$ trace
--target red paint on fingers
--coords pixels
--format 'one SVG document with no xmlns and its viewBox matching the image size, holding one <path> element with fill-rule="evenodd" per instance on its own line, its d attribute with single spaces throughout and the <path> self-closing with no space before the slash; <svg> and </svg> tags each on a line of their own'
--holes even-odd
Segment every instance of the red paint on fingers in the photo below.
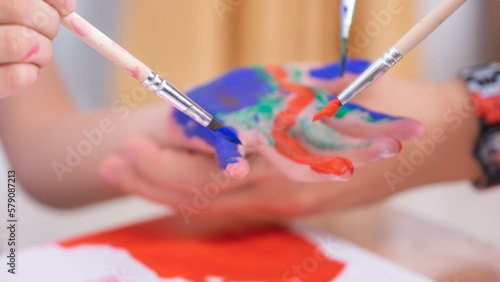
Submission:
<svg viewBox="0 0 500 282">
<path fill-rule="evenodd" d="M 36 54 L 40 51 L 40 45 L 38 44 L 36 44 L 28 53 L 22 60 L 22 61 L 26 61 L 27 60 L 31 57 Z"/>
<path fill-rule="evenodd" d="M 335 116 L 341 105 L 340 106 L 340 101 L 337 99 L 328 104 L 320 111 L 313 117 L 313 122 L 323 118 L 331 118 Z"/>
<path fill-rule="evenodd" d="M 350 176 L 353 171 L 353 165 L 348 159 L 339 157 L 330 157 L 315 155 L 310 152 L 296 140 L 289 135 L 289 131 L 296 123 L 296 119 L 302 110 L 314 100 L 315 96 L 312 89 L 296 84 L 286 82 L 286 73 L 281 69 L 273 67 L 267 69 L 278 82 L 282 89 L 286 90 L 288 95 L 294 96 L 288 103 L 286 109 L 278 114 L 273 122 L 271 135 L 275 141 L 275 149 L 281 154 L 297 163 L 308 164 L 313 171 L 325 174 L 332 174 L 342 176 Z"/>
</svg>

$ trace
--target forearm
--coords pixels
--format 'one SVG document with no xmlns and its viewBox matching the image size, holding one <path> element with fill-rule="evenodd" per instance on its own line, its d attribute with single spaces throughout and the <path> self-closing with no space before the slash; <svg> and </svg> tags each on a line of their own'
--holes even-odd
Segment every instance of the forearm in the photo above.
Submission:
<svg viewBox="0 0 500 282">
<path fill-rule="evenodd" d="M 99 176 L 100 161 L 106 156 L 119 150 L 127 136 L 142 134 L 165 140 L 166 118 L 169 107 L 156 107 L 145 109 L 133 109 L 123 106 L 121 111 L 111 106 L 100 112 L 81 113 L 72 107 L 69 102 L 60 97 L 50 99 L 54 92 L 65 92 L 61 87 L 49 88 L 50 77 L 44 77 L 31 90 L 14 97 L 1 101 L 0 108 L 2 115 L 0 122 L 0 134 L 11 163 L 19 172 L 19 178 L 24 187 L 31 195 L 44 202 L 55 206 L 66 207 L 85 204 L 118 196 L 121 194 L 111 187 Z M 164 120 L 157 120 L 162 116 Z M 39 97 L 46 95 L 45 99 Z M 42 100 L 38 104 L 37 99 Z"/>
<path fill-rule="evenodd" d="M 151 135 L 149 131 L 153 131 L 153 126 L 158 126 L 137 110 L 124 119 L 111 111 L 103 111 L 83 114 L 73 113 L 36 128 L 23 128 L 17 127 L 5 131 L 5 146 L 12 164 L 19 171 L 20 179 L 25 189 L 39 200 L 52 205 L 64 207 L 68 206 L 81 205 L 118 196 L 117 190 L 112 188 L 99 176 L 99 167 L 103 157 L 118 151 L 127 137 L 136 134 Z"/>
<path fill-rule="evenodd" d="M 411 165 L 416 166 L 415 175 L 410 177 L 405 185 L 408 188 L 420 185 L 432 183 L 465 180 L 475 181 L 479 179 L 482 173 L 479 164 L 473 157 L 473 152 L 479 133 L 479 121 L 476 115 L 470 94 L 468 93 L 464 82 L 457 78 L 445 83 L 435 86 L 435 90 L 426 96 L 429 103 L 427 107 L 422 109 L 423 113 L 427 118 L 423 120 L 427 130 L 426 139 L 409 143 L 403 152 L 403 156 L 407 158 Z M 425 158 L 422 164 L 422 170 L 418 169 L 418 157 L 422 154 Z M 432 107 L 438 110 L 428 115 L 425 115 Z"/>
<path fill-rule="evenodd" d="M 472 154 L 479 131 L 479 123 L 474 111 L 473 107 L 469 106 L 471 101 L 464 84 L 458 79 L 437 85 L 431 84 L 414 83 L 404 80 L 391 79 L 390 84 L 382 80 L 378 82 L 378 90 L 363 96 L 363 102 L 370 105 L 380 105 L 379 110 L 396 115 L 403 115 L 417 119 L 425 125 L 426 131 L 426 138 L 419 140 L 402 142 L 402 151 L 394 157 L 356 169 L 353 177 L 350 181 L 334 183 L 321 183 L 314 188 L 321 189 L 324 193 L 318 193 L 317 201 L 322 204 L 316 204 L 311 211 L 319 211 L 345 208 L 372 202 L 414 187 L 435 183 L 466 180 L 474 181 L 479 179 L 482 173 L 479 165 Z M 406 89 L 404 93 L 393 89 Z M 379 103 L 383 100 L 391 103 Z M 401 108 L 405 109 L 403 114 Z"/>
</svg>

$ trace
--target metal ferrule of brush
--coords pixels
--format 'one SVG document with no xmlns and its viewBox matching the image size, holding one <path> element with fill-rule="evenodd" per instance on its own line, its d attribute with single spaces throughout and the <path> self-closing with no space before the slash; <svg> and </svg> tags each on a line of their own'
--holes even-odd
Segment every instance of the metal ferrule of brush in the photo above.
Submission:
<svg viewBox="0 0 500 282">
<path fill-rule="evenodd" d="M 209 125 L 213 118 L 211 115 L 193 101 L 187 96 L 170 84 L 165 80 L 153 71 L 152 70 L 148 77 L 142 84 L 148 88 L 151 91 L 157 94 L 161 98 L 169 103 L 182 112 L 186 114 L 206 128 Z"/>
<path fill-rule="evenodd" d="M 341 103 L 343 105 L 374 81 L 386 72 L 403 57 L 396 48 L 392 47 L 380 58 L 373 63 L 353 82 L 343 91 L 336 97 Z"/>
</svg>

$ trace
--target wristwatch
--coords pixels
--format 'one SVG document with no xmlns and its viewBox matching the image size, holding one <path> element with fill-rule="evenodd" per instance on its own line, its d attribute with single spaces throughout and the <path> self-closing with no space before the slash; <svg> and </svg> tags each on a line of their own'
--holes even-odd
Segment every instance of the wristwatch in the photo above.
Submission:
<svg viewBox="0 0 500 282">
<path fill-rule="evenodd" d="M 500 185 L 500 66 L 498 62 L 492 62 L 486 64 L 461 70 L 458 74 L 465 80 L 475 106 L 476 113 L 480 120 L 480 134 L 474 152 L 474 156 L 480 164 L 484 172 L 482 179 L 474 183 L 477 188 L 482 189 Z"/>
</svg>

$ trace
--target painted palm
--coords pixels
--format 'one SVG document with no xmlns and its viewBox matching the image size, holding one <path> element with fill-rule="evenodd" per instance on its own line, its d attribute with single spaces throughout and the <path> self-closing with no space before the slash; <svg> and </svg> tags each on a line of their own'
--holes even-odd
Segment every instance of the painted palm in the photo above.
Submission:
<svg viewBox="0 0 500 282">
<path fill-rule="evenodd" d="M 181 126 L 186 137 L 201 139 L 215 150 L 219 167 L 235 177 L 242 178 L 248 173 L 249 165 L 244 154 L 256 150 L 267 158 L 292 179 L 304 181 L 348 180 L 352 175 L 354 166 L 359 166 L 393 156 L 401 150 L 399 139 L 415 138 L 421 131 L 421 124 L 414 120 L 377 113 L 355 104 L 349 104 L 342 107 L 333 119 L 324 119 L 319 123 L 312 123 L 313 115 L 334 98 L 331 94 L 320 88 L 311 86 L 315 80 L 333 80 L 338 78 L 338 64 L 333 64 L 321 69 L 311 70 L 304 68 L 288 66 L 249 67 L 232 70 L 213 81 L 190 91 L 189 96 L 232 130 L 236 132 L 245 145 L 241 146 L 232 144 L 216 136 L 177 110 L 173 117 Z M 365 60 L 349 60 L 346 71 L 352 73 L 359 74 L 370 64 Z"/>
</svg>

